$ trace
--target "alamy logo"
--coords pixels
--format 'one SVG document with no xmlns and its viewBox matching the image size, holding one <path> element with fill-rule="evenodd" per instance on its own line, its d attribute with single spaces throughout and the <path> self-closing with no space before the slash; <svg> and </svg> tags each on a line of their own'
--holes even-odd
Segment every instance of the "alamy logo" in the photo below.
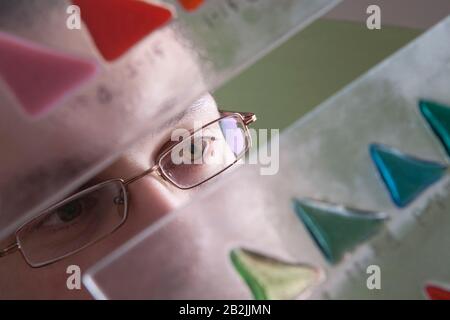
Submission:
<svg viewBox="0 0 450 320">
<path fill-rule="evenodd" d="M 77 265 L 69 265 L 66 270 L 66 273 L 70 275 L 67 279 L 66 284 L 68 290 L 81 290 L 81 270 L 79 266 Z"/>
<path fill-rule="evenodd" d="M 381 8 L 377 5 L 371 5 L 367 8 L 366 13 L 369 15 L 366 21 L 367 28 L 370 30 L 380 30 L 381 28 Z"/>
<path fill-rule="evenodd" d="M 370 275 L 367 279 L 366 284 L 367 288 L 370 290 L 381 290 L 381 268 L 377 265 L 371 265 L 367 267 L 366 272 L 366 273 Z"/>
<path fill-rule="evenodd" d="M 67 7 L 66 13 L 69 15 L 66 21 L 66 25 L 69 30 L 81 30 L 81 10 L 79 6 L 73 5 L 71 5 Z"/>
<path fill-rule="evenodd" d="M 279 129 L 273 129 L 269 130 L 263 129 L 256 130 L 250 127 L 247 131 L 230 121 L 214 126 L 206 128 L 202 127 L 200 122 L 196 122 L 194 126 L 194 136 L 190 130 L 180 128 L 172 131 L 171 138 L 172 142 L 184 142 L 176 144 L 170 153 L 170 161 L 171 165 L 185 165 L 189 164 L 200 165 L 208 165 L 212 170 L 219 168 L 224 168 L 236 161 L 236 158 L 241 158 L 240 163 L 244 163 L 253 165 L 260 164 L 260 175 L 275 175 L 279 170 Z M 250 140 L 255 144 L 258 144 L 258 149 L 244 157 Z"/>
</svg>

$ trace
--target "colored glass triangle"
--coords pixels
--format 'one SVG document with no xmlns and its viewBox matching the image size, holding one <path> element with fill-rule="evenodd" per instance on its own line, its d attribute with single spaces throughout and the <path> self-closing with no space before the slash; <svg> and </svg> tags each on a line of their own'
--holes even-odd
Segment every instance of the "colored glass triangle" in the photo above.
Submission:
<svg viewBox="0 0 450 320">
<path fill-rule="evenodd" d="M 448 154 L 450 155 L 450 108 L 441 104 L 429 101 L 421 100 L 419 103 L 419 108 L 422 114 L 434 132 L 438 137 L 443 144 Z"/>
<path fill-rule="evenodd" d="M 377 168 L 395 204 L 399 207 L 404 207 L 414 200 L 425 190 L 431 185 L 443 177 L 447 169 L 445 165 L 416 158 L 399 152 L 399 151 L 389 147 L 377 144 L 372 144 L 369 149 L 371 157 Z"/>
<path fill-rule="evenodd" d="M 425 288 L 426 295 L 427 295 L 429 299 L 434 300 L 450 300 L 450 291 L 447 290 L 441 287 L 440 287 L 433 285 L 427 285 Z"/>
<path fill-rule="evenodd" d="M 56 51 L 8 34 L 0 32 L 0 76 L 4 81 L 20 103 L 25 112 L 31 115 L 36 116 L 48 111 L 58 104 L 62 99 L 72 93 L 96 74 L 97 66 L 93 61 L 79 58 Z"/>
<path fill-rule="evenodd" d="M 194 11 L 200 7 L 204 2 L 204 0 L 179 0 L 179 1 L 185 10 L 190 11 Z"/>
<path fill-rule="evenodd" d="M 255 299 L 260 300 L 268 300 L 295 299 L 322 280 L 322 273 L 317 269 L 308 265 L 288 263 L 257 253 L 244 249 L 236 249 L 231 251 L 230 256 L 232 262 L 236 270 L 248 285 Z"/>
<path fill-rule="evenodd" d="M 147 36 L 170 21 L 173 16 L 172 12 L 168 7 L 137 0 L 72 0 L 72 3 L 80 7 L 82 20 L 85 22 L 98 49 L 104 58 L 108 61 L 112 61 L 119 58 L 140 41 Z"/>
<path fill-rule="evenodd" d="M 358 245 L 369 238 L 377 232 L 386 218 L 385 214 L 346 208 L 342 206 L 333 205 L 324 202 L 307 199 L 298 200 L 294 198 L 294 209 L 297 215 L 302 221 L 327 260 L 333 264 L 339 262 L 345 253 L 351 250 Z"/>
</svg>

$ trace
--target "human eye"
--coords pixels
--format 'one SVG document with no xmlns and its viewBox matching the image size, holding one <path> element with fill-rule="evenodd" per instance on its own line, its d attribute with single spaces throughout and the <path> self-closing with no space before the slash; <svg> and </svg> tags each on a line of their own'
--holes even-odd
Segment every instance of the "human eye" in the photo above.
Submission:
<svg viewBox="0 0 450 320">
<path fill-rule="evenodd" d="M 189 164 L 201 164 L 206 157 L 210 156 L 214 156 L 214 144 L 218 139 L 214 136 L 210 135 L 201 136 L 189 139 L 188 143 L 183 147 L 180 153 L 182 159 L 182 163 Z"/>
<path fill-rule="evenodd" d="M 42 220 L 39 227 L 48 228 L 55 228 L 57 229 L 62 228 L 69 227 L 83 220 L 89 213 L 92 209 L 96 207 L 98 200 L 94 193 L 92 193 L 75 199 L 55 209 L 48 214 L 46 218 Z"/>
</svg>

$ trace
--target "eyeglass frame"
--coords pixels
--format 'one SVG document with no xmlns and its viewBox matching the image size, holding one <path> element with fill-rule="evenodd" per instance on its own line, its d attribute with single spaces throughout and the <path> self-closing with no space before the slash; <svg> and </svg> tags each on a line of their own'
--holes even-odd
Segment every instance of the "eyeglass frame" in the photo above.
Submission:
<svg viewBox="0 0 450 320">
<path fill-rule="evenodd" d="M 165 148 L 164 147 L 158 151 L 158 155 L 155 159 L 156 164 L 142 173 L 127 179 L 118 178 L 110 179 L 97 183 L 70 196 L 58 202 L 44 210 L 37 216 L 26 222 L 16 230 L 15 235 L 16 241 L 5 248 L 0 249 L 0 259 L 19 250 L 24 259 L 31 268 L 40 268 L 49 265 L 73 255 L 111 235 L 125 223 L 128 217 L 128 206 L 129 196 L 128 185 L 148 175 L 154 174 L 181 190 L 189 190 L 207 182 L 235 165 L 252 147 L 252 139 L 248 129 L 249 125 L 257 120 L 256 114 L 249 112 L 240 112 L 219 110 L 220 117 L 204 125 L 196 130 L 191 130 L 189 136 L 176 143 Z M 95 190 L 99 189 L 103 186 L 114 182 L 120 184 L 124 197 L 123 201 L 124 209 L 123 208 L 124 216 L 121 222 L 114 229 L 95 240 L 79 248 L 59 257 L 40 264 L 33 264 L 26 256 L 21 249 L 20 242 L 17 237 L 20 231 L 30 224 L 48 214 L 52 214 L 51 211 L 62 206 Z M 243 152 L 233 162 L 205 180 L 189 187 L 183 187 L 177 184 L 165 174 L 160 165 L 160 160 L 179 145 L 192 138 L 196 133 L 213 124 L 231 116 L 237 116 L 241 119 L 244 126 L 245 134 L 247 143 L 245 152 Z"/>
</svg>

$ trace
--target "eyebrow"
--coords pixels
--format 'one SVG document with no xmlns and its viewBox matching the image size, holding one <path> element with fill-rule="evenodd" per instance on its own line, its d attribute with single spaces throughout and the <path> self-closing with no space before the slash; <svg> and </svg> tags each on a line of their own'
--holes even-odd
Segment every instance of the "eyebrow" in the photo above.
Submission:
<svg viewBox="0 0 450 320">
<path fill-rule="evenodd" d="M 83 173 L 86 167 L 82 160 L 78 161 L 68 158 L 64 158 L 49 163 L 44 166 L 40 165 L 25 174 L 17 176 L 8 183 L 9 187 L 5 189 L 2 198 L 9 200 L 7 201 L 0 201 L 0 211 L 2 215 L 0 222 L 0 228 L 11 223 L 12 219 L 20 219 L 20 215 L 40 205 L 43 201 L 47 201 L 57 191 L 65 187 L 67 179 L 72 179 L 78 175 Z M 41 192 L 36 192 L 36 190 L 41 190 Z M 30 202 L 33 206 L 29 207 Z"/>
</svg>

